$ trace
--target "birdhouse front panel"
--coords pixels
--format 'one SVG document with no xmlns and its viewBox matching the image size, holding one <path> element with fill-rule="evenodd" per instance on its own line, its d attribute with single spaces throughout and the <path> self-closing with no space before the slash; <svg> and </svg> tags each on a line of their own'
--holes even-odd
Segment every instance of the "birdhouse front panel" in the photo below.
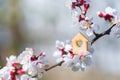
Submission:
<svg viewBox="0 0 120 80">
<path fill-rule="evenodd" d="M 74 54 L 78 54 L 78 52 L 82 50 L 87 51 L 88 51 L 88 40 L 83 34 L 79 32 L 75 37 L 71 40 L 73 48 L 73 52 Z M 78 44 L 81 43 L 80 45 Z"/>
</svg>

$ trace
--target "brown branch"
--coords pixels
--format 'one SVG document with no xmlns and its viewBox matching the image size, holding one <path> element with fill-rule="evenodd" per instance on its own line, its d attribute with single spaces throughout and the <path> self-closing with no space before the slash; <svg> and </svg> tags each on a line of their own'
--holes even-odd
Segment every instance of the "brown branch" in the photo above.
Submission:
<svg viewBox="0 0 120 80">
<path fill-rule="evenodd" d="M 113 24 L 109 29 L 103 32 L 104 33 L 96 34 L 94 31 L 95 37 L 91 42 L 91 45 L 97 40 L 102 37 L 106 35 L 109 35 L 111 31 L 111 29 L 117 24 Z"/>
<path fill-rule="evenodd" d="M 60 66 L 65 62 L 63 61 L 62 61 L 58 63 L 44 70 L 47 71 L 48 71 L 58 66 Z"/>
</svg>

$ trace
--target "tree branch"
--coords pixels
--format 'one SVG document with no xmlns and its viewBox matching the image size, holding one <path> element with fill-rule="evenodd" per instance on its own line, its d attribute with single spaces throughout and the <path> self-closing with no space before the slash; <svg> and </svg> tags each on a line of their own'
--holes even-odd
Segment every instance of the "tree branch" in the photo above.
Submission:
<svg viewBox="0 0 120 80">
<path fill-rule="evenodd" d="M 109 35 L 111 31 L 111 29 L 117 24 L 113 24 L 110 28 L 102 33 L 96 35 L 96 32 L 95 34 L 95 38 L 91 41 L 91 45 L 97 40 L 102 37 L 106 35 Z"/>
<path fill-rule="evenodd" d="M 111 31 L 111 29 L 117 24 L 113 24 L 110 28 L 102 33 L 99 34 L 94 32 L 95 38 L 93 38 L 92 42 L 91 40 L 91 45 L 95 42 L 100 38 L 106 35 L 109 35 Z M 62 61 L 44 70 L 47 71 L 48 71 L 58 66 L 60 66 L 65 62 L 63 61 Z"/>
</svg>

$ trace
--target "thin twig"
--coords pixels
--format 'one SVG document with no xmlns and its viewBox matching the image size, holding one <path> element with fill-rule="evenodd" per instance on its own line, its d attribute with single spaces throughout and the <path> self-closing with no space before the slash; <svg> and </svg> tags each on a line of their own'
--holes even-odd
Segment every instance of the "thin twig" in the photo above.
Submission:
<svg viewBox="0 0 120 80">
<path fill-rule="evenodd" d="M 111 29 L 117 24 L 113 24 L 110 28 L 102 33 L 96 35 L 96 33 L 94 33 L 96 37 L 91 41 L 91 45 L 97 40 L 102 37 L 106 35 L 109 35 L 111 31 Z"/>
<path fill-rule="evenodd" d="M 63 61 L 62 61 L 58 63 L 44 70 L 47 71 L 48 71 L 58 66 L 60 66 L 65 62 Z"/>
<path fill-rule="evenodd" d="M 95 35 L 96 38 L 99 34 L 94 31 L 93 30 L 93 34 Z"/>
</svg>

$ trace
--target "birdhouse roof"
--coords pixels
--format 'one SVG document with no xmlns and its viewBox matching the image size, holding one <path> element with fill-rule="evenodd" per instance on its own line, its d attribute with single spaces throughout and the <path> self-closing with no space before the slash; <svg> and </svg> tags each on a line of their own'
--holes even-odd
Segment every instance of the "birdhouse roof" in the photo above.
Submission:
<svg viewBox="0 0 120 80">
<path fill-rule="evenodd" d="M 74 41 L 75 38 L 77 40 L 75 41 L 80 41 L 80 40 L 84 42 L 88 42 L 88 39 L 80 32 L 78 33 L 77 34 L 73 39 L 72 41 Z"/>
</svg>

